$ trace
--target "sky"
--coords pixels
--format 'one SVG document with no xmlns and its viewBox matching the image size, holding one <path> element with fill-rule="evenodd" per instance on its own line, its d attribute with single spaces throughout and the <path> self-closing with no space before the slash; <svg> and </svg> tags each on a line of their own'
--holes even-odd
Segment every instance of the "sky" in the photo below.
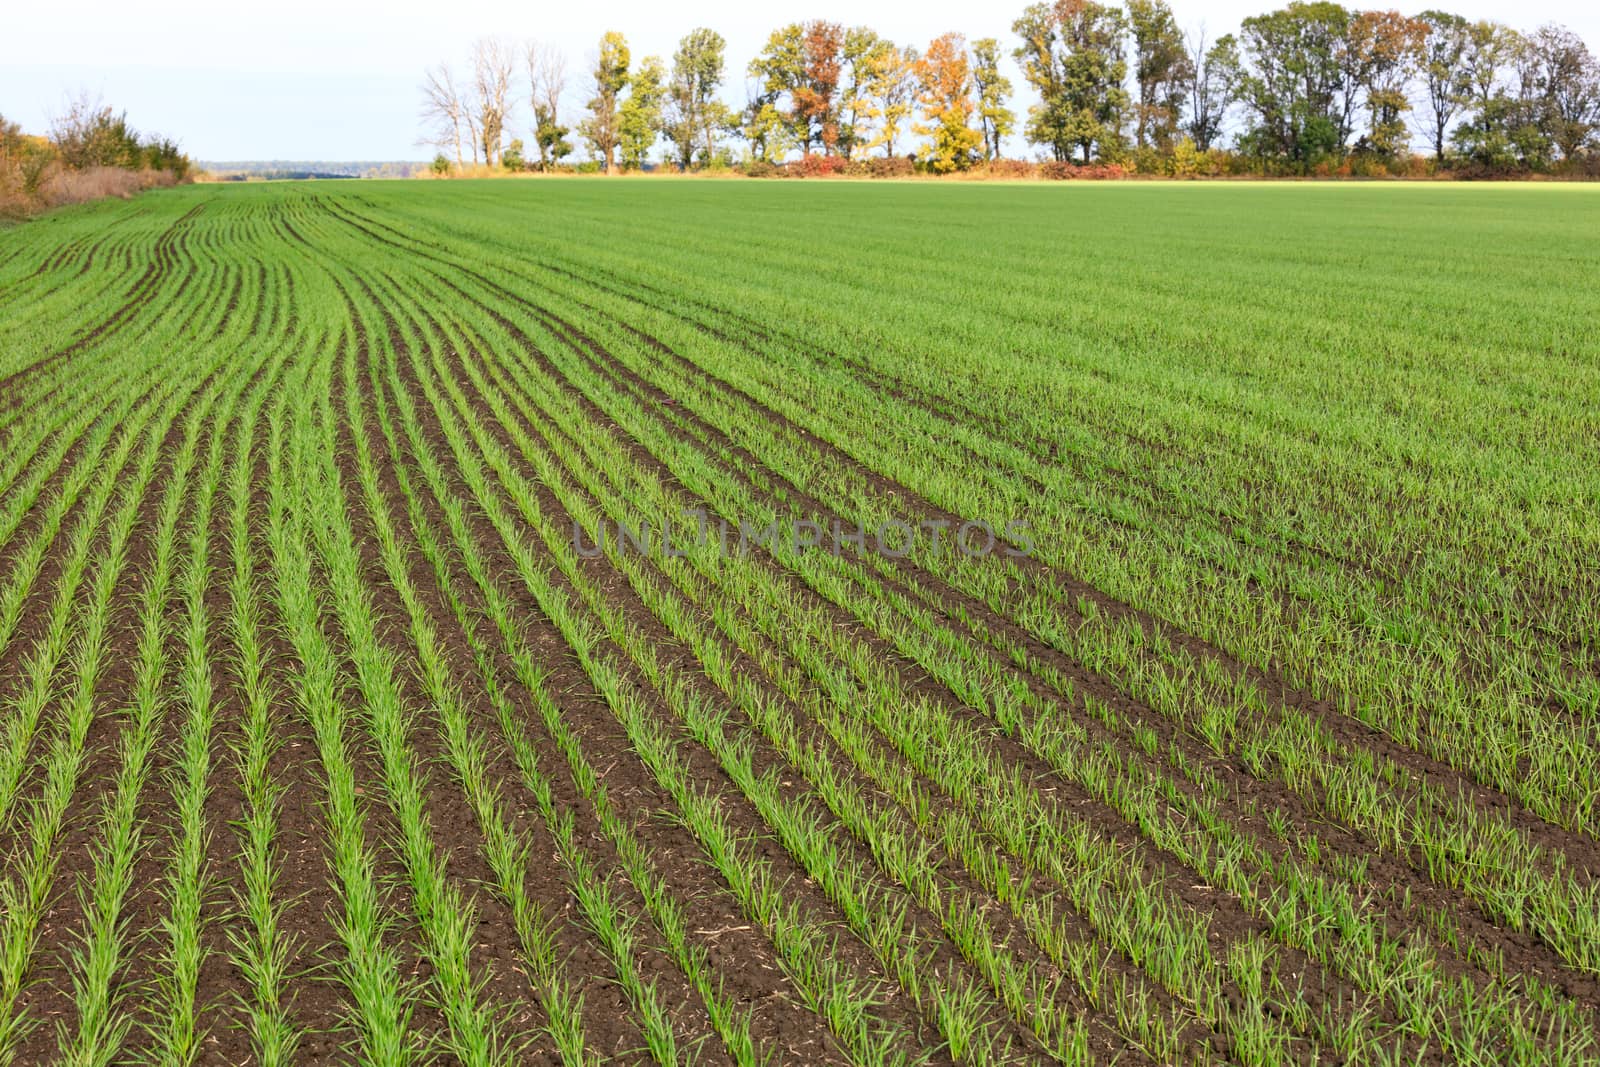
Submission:
<svg viewBox="0 0 1600 1067">
<path fill-rule="evenodd" d="M 727 102 L 739 106 L 745 99 L 745 68 L 773 28 L 788 22 L 816 18 L 870 26 L 894 42 L 921 46 L 947 30 L 999 38 L 1007 51 L 1015 44 L 1009 25 L 1029 0 L 983 5 L 964 0 L 815 0 L 767 5 L 725 0 L 668 3 L 627 0 L 542 5 L 508 0 L 277 0 L 263 4 L 220 4 L 212 0 L 75 0 L 68 4 L 19 4 L 7 13 L 0 41 L 0 114 L 40 133 L 71 96 L 85 90 L 126 113 L 134 128 L 175 138 L 193 158 L 208 160 L 399 160 L 431 158 L 432 149 L 420 147 L 419 82 L 426 66 L 448 60 L 463 70 L 472 41 L 484 35 L 554 43 L 569 61 L 569 113 L 581 109 L 587 63 L 603 30 L 623 31 L 636 58 L 655 53 L 669 59 L 683 33 L 699 25 L 714 29 L 728 40 Z M 1436 6 L 1530 30 L 1547 22 L 1563 23 L 1600 51 L 1600 4 L 1592 0 L 1420 0 L 1400 7 L 1406 14 Z M 1180 25 L 1216 36 L 1236 30 L 1241 18 L 1278 6 L 1287 0 L 1171 0 Z M 1029 101 L 1022 76 L 1008 58 L 1019 114 Z M 513 117 L 514 135 L 526 136 L 526 105 Z M 1008 147 L 1013 154 L 1032 155 L 1020 141 Z"/>
</svg>

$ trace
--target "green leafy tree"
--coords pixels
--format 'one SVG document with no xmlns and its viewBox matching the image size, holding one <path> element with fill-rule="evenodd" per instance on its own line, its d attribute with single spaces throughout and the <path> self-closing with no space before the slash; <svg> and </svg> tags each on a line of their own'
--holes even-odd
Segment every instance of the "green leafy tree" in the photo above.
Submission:
<svg viewBox="0 0 1600 1067">
<path fill-rule="evenodd" d="M 1444 159 L 1447 135 L 1450 125 L 1468 98 L 1471 86 L 1466 60 L 1471 38 L 1471 24 L 1462 16 L 1437 10 L 1428 10 L 1418 17 L 1427 26 L 1422 48 L 1421 74 L 1427 97 L 1431 129 L 1430 136 L 1436 159 Z"/>
<path fill-rule="evenodd" d="M 630 52 L 624 36 L 616 31 L 607 31 L 601 40 L 594 71 L 595 94 L 587 104 L 590 115 L 582 125 L 581 130 L 596 158 L 602 160 L 607 174 L 615 171 L 616 151 L 620 143 L 620 104 L 622 95 L 629 82 Z"/>
<path fill-rule="evenodd" d="M 564 55 L 555 47 L 537 42 L 529 42 L 525 51 L 531 106 L 534 119 L 533 138 L 538 157 L 537 166 L 542 171 L 550 169 L 574 150 L 567 138 L 570 128 L 560 122 L 561 100 L 566 86 L 566 61 Z"/>
<path fill-rule="evenodd" d="M 809 126 L 792 106 L 793 96 L 804 83 L 806 64 L 805 30 L 800 23 L 792 23 L 772 31 L 763 49 L 748 65 L 748 74 L 758 82 L 759 89 L 747 108 L 746 135 L 757 158 L 776 160 L 783 157 L 774 151 L 780 141 L 785 143 L 785 153 L 789 144 L 809 143 Z M 783 137 L 776 136 L 775 121 L 783 127 Z"/>
<path fill-rule="evenodd" d="M 1525 47 L 1521 36 L 1508 27 L 1492 21 L 1484 20 L 1473 23 L 1468 29 L 1463 59 L 1465 92 L 1462 101 L 1468 115 L 1455 130 L 1453 139 L 1461 152 L 1474 163 L 1489 167 L 1507 167 L 1516 165 L 1518 158 L 1510 131 L 1518 125 L 1519 104 L 1508 89 L 1509 77 Z"/>
<path fill-rule="evenodd" d="M 540 157 L 540 169 L 544 170 L 556 165 L 573 152 L 574 146 L 566 139 L 571 129 L 556 122 L 554 111 L 542 110 L 536 113 L 535 137 Z"/>
<path fill-rule="evenodd" d="M 772 101 L 757 97 L 749 102 L 745 110 L 741 133 L 748 145 L 751 158 L 765 162 L 780 162 L 796 145 L 789 117 Z"/>
<path fill-rule="evenodd" d="M 1539 116 L 1540 125 L 1563 160 L 1572 160 L 1591 144 L 1600 121 L 1600 66 L 1581 38 L 1565 27 L 1547 25 L 1534 32 L 1527 40 L 1540 97 Z"/>
<path fill-rule="evenodd" d="M 519 172 L 526 169 L 526 162 L 524 158 L 524 144 L 521 139 L 513 138 L 506 147 L 501 157 L 501 165 L 508 171 Z"/>
<path fill-rule="evenodd" d="M 715 96 L 724 78 L 725 40 L 710 29 L 699 28 L 684 36 L 674 57 L 672 75 L 666 91 L 666 136 L 672 141 L 680 168 L 687 170 L 698 152 L 702 162 L 709 163 L 715 158 L 717 133 L 727 127 L 730 121 L 729 109 Z"/>
<path fill-rule="evenodd" d="M 1251 113 L 1251 125 L 1242 140 L 1243 147 L 1265 159 L 1281 161 L 1302 172 L 1320 161 L 1342 156 L 1355 104 L 1353 94 L 1358 73 L 1351 63 L 1348 46 L 1351 15 L 1345 8 L 1325 0 L 1307 3 L 1297 0 L 1283 9 L 1245 19 L 1240 30 L 1245 62 L 1239 82 L 1239 98 Z"/>
<path fill-rule="evenodd" d="M 1128 72 L 1125 56 L 1126 19 L 1121 11 L 1089 0 L 1058 0 L 1052 5 L 1033 3 L 1012 26 L 1024 43 L 1015 52 L 1027 79 L 1040 96 L 1040 102 L 1032 107 L 1024 130 L 1030 142 L 1049 147 L 1057 160 L 1068 160 L 1078 150 L 1084 162 L 1122 148 L 1122 123 L 1130 99 L 1123 86 Z"/>
<path fill-rule="evenodd" d="M 648 160 L 648 154 L 660 135 L 663 125 L 663 107 L 666 71 L 663 61 L 657 56 L 646 56 L 630 79 L 628 93 L 618 109 L 618 135 L 624 169 L 639 170 Z"/>
<path fill-rule="evenodd" d="M 1179 131 L 1186 89 L 1192 78 L 1190 60 L 1182 33 L 1166 0 L 1128 0 L 1127 9 L 1134 47 L 1134 71 L 1138 94 L 1134 109 L 1135 143 L 1139 148 L 1150 148 L 1165 152 L 1170 149 Z"/>
<path fill-rule="evenodd" d="M 1009 79 L 1002 74 L 999 67 L 999 42 L 994 38 L 982 38 L 972 43 L 972 71 L 977 100 L 977 110 L 985 158 L 992 161 L 1000 157 L 1002 140 L 1014 130 L 1015 113 L 1006 106 L 1013 88 Z"/>
</svg>

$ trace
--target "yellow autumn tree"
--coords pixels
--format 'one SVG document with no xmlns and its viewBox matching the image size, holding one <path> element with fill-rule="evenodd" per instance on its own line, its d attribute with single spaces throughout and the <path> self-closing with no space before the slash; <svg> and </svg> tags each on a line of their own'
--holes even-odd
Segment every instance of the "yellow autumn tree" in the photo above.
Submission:
<svg viewBox="0 0 1600 1067">
<path fill-rule="evenodd" d="M 859 106 L 861 126 L 876 130 L 864 145 L 868 151 L 882 147 L 886 156 L 894 156 L 907 119 L 911 117 L 917 93 L 917 68 L 919 59 L 914 48 L 897 48 L 886 42 L 866 59 L 864 83 Z"/>
<path fill-rule="evenodd" d="M 976 107 L 972 98 L 973 80 L 965 38 L 959 33 L 948 33 L 934 40 L 917 64 L 918 102 L 923 121 L 913 127 L 915 132 L 931 139 L 921 155 L 937 173 L 946 173 L 970 166 L 982 142 L 982 134 L 970 124 Z"/>
</svg>

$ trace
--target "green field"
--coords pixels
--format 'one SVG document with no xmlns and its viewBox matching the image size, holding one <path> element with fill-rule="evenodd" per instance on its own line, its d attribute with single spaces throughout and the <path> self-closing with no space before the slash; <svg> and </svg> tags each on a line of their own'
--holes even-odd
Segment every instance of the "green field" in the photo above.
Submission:
<svg viewBox="0 0 1600 1067">
<path fill-rule="evenodd" d="M 0 235 L 0 1062 L 465 1063 L 1597 1062 L 1600 1041 L 1600 189 L 1543 185 L 777 183 L 645 179 L 193 186 L 60 212 Z"/>
</svg>

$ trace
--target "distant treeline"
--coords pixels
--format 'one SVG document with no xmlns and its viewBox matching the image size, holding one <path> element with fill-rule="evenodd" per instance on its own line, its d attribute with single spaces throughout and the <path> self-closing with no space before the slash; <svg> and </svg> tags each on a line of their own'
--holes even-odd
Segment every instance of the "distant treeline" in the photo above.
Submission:
<svg viewBox="0 0 1600 1067">
<path fill-rule="evenodd" d="M 1125 7 L 1080 0 L 1029 5 L 1012 23 L 1009 40 L 946 33 L 921 49 L 885 39 L 869 27 L 814 20 L 781 26 L 746 67 L 749 88 L 742 108 L 724 102 L 725 40 L 711 29 L 696 29 L 683 38 L 670 65 L 653 55 L 634 62 L 623 33 L 605 32 L 583 86 L 582 111 L 568 112 L 566 59 L 547 44 L 478 40 L 465 78 L 443 63 L 426 71 L 423 89 L 424 142 L 438 150 L 433 169 L 444 173 L 470 165 L 516 170 L 568 168 L 580 140 L 590 159 L 573 169 L 646 169 L 661 148 L 663 161 L 684 169 L 740 167 L 750 171 L 865 172 L 867 159 L 894 160 L 875 170 L 950 172 L 999 163 L 1006 138 L 1019 131 L 1043 162 L 1159 174 L 1361 175 L 1450 173 L 1492 177 L 1536 172 L 1600 176 L 1600 65 L 1580 37 L 1556 24 L 1526 32 L 1433 9 L 1411 17 L 1392 10 L 1353 10 L 1331 2 L 1301 2 L 1244 20 L 1238 31 L 1214 39 L 1182 30 L 1167 0 L 1128 0 Z M 1008 53 L 1037 97 L 1019 120 L 1002 60 Z"/>
<path fill-rule="evenodd" d="M 203 161 L 199 164 L 210 180 L 221 181 L 370 178 L 404 178 L 424 169 L 426 165 L 410 161 L 272 161 Z"/>
<path fill-rule="evenodd" d="M 0 215 L 19 216 L 62 204 L 80 202 L 113 195 L 126 196 L 150 186 L 175 184 L 188 179 L 193 165 L 175 141 L 161 136 L 140 134 L 129 124 L 126 115 L 83 95 L 69 103 L 64 113 L 53 120 L 47 136 L 26 134 L 19 125 L 0 116 Z"/>
</svg>

